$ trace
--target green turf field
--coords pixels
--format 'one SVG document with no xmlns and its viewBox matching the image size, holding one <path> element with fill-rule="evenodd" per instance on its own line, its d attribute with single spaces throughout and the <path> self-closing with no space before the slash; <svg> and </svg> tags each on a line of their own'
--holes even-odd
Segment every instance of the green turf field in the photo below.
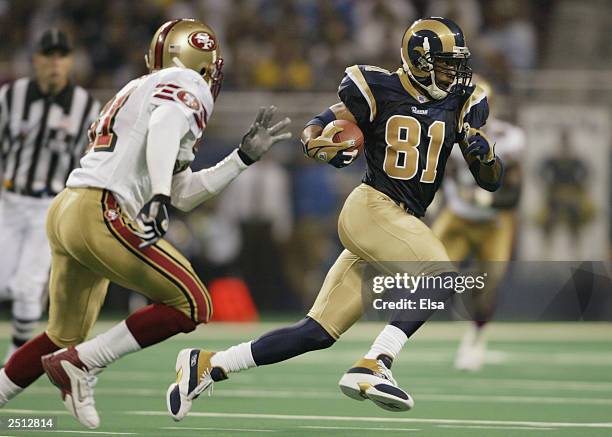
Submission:
<svg viewBox="0 0 612 437">
<path fill-rule="evenodd" d="M 86 431 L 63 410 L 58 391 L 44 378 L 0 411 L 0 417 L 11 415 L 46 414 L 56 416 L 59 425 L 55 435 L 225 436 L 265 435 L 318 436 L 398 435 L 441 436 L 612 436 L 612 325 L 577 323 L 553 324 L 499 324 L 490 326 L 488 366 L 478 374 L 466 374 L 453 370 L 452 361 L 459 337 L 466 325 L 459 323 L 433 323 L 423 328 L 407 346 L 393 368 L 395 377 L 415 398 L 415 409 L 405 413 L 384 412 L 369 402 L 357 402 L 343 396 L 335 386 L 343 371 L 365 352 L 381 325 L 363 323 L 357 326 L 331 349 L 310 354 L 279 365 L 265 367 L 236 375 L 216 386 L 212 398 L 204 394 L 196 401 L 191 415 L 180 423 L 174 423 L 166 413 L 164 396 L 167 386 L 172 379 L 176 351 L 188 346 L 224 347 L 249 338 L 271 328 L 271 324 L 245 325 L 211 325 L 123 359 L 103 373 L 96 388 L 96 398 L 103 425 L 95 431 Z M 33 432 L 13 432 L 2 429 L 0 435 L 41 435 Z M 6 342 L 7 328 L 6 323 L 0 329 Z M 98 329 L 109 327 L 104 322 Z"/>
</svg>

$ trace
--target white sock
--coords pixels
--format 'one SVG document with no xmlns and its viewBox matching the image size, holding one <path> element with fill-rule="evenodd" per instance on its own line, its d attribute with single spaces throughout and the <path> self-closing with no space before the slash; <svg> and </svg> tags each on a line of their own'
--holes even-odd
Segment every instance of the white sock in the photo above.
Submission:
<svg viewBox="0 0 612 437">
<path fill-rule="evenodd" d="M 125 355 L 140 350 L 140 346 L 126 325 L 125 320 L 109 330 L 88 341 L 76 346 L 80 359 L 89 369 L 105 367 Z"/>
<path fill-rule="evenodd" d="M 8 377 L 4 369 L 0 369 L 0 407 L 4 406 L 8 401 L 17 395 L 25 389 L 17 385 L 12 381 Z"/>
<path fill-rule="evenodd" d="M 376 359 L 379 355 L 384 354 L 390 356 L 393 360 L 397 356 L 408 338 L 402 330 L 392 325 L 387 325 L 376 338 L 365 358 L 370 359 Z"/>
<path fill-rule="evenodd" d="M 220 367 L 228 373 L 237 372 L 251 368 L 256 366 L 252 355 L 251 346 L 251 342 L 245 342 L 214 354 L 211 359 L 211 365 L 214 367 Z"/>
</svg>

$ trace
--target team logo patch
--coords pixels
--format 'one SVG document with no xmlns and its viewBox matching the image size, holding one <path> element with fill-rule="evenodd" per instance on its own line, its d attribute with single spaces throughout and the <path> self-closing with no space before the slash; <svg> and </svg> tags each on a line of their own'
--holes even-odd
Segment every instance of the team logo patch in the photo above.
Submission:
<svg viewBox="0 0 612 437">
<path fill-rule="evenodd" d="M 197 99 L 194 95 L 189 92 L 181 90 L 177 94 L 177 96 L 181 102 L 194 111 L 198 112 L 200 109 L 200 105 Z"/>
<path fill-rule="evenodd" d="M 210 51 L 215 50 L 217 46 L 214 37 L 208 33 L 201 31 L 190 33 L 188 38 L 189 44 L 198 49 L 204 51 Z"/>
<path fill-rule="evenodd" d="M 105 211 L 104 216 L 105 214 L 106 219 L 110 221 L 114 221 L 119 218 L 119 214 L 116 210 L 112 209 L 108 209 L 110 210 Z"/>
</svg>

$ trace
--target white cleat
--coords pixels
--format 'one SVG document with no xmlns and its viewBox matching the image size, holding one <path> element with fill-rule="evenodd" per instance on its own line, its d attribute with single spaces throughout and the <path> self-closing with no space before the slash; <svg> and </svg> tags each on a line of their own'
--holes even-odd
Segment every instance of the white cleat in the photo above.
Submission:
<svg viewBox="0 0 612 437">
<path fill-rule="evenodd" d="M 175 367 L 176 373 L 176 382 L 170 385 L 166 393 L 167 408 L 170 414 L 175 421 L 179 421 L 183 419 L 191 409 L 193 400 L 199 396 L 205 389 L 209 389 L 211 394 L 214 382 L 227 379 L 227 375 L 225 371 L 219 367 L 212 367 L 210 361 L 215 352 L 208 351 L 197 349 L 183 349 L 178 354 Z"/>
<path fill-rule="evenodd" d="M 99 373 L 102 369 L 97 369 L 90 371 L 81 361 L 78 356 L 78 353 L 74 347 L 73 347 L 42 357 L 42 364 L 45 371 L 51 382 L 61 390 L 62 399 L 67 410 L 83 425 L 91 429 L 97 428 L 100 424 L 99 416 L 95 406 L 94 394 L 93 389 L 97 381 L 95 374 Z"/>
<path fill-rule="evenodd" d="M 473 323 L 465 333 L 459 347 L 454 364 L 456 369 L 461 370 L 475 372 L 480 370 L 484 364 L 486 349 L 486 340 L 483 327 L 478 327 Z"/>
<path fill-rule="evenodd" d="M 339 382 L 340 390 L 347 396 L 353 399 L 361 401 L 368 399 L 383 409 L 396 412 L 410 410 L 414 405 L 414 401 L 410 395 L 399 387 L 393 377 L 390 369 L 386 367 L 383 361 L 379 359 L 372 359 L 362 358 L 350 369 L 343 375 Z"/>
</svg>

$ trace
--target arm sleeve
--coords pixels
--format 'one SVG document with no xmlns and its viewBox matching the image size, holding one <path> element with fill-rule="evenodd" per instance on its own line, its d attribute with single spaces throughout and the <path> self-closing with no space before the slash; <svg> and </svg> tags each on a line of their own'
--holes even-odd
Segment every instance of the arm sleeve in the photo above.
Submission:
<svg viewBox="0 0 612 437">
<path fill-rule="evenodd" d="M 171 202 L 173 206 L 183 211 L 189 211 L 198 205 L 216 195 L 222 190 L 244 170 L 249 166 L 243 162 L 238 154 L 238 149 L 235 149 L 232 153 L 213 167 L 193 173 L 191 168 L 175 175 L 172 181 Z"/>
<path fill-rule="evenodd" d="M 146 155 L 147 166 L 151 182 L 152 192 L 155 195 L 160 194 L 170 196 L 171 190 L 173 169 L 178 153 L 181 139 L 189 130 L 189 125 L 183 113 L 172 106 L 168 105 L 163 105 L 154 110 L 149 121 L 147 140 Z"/>
</svg>

